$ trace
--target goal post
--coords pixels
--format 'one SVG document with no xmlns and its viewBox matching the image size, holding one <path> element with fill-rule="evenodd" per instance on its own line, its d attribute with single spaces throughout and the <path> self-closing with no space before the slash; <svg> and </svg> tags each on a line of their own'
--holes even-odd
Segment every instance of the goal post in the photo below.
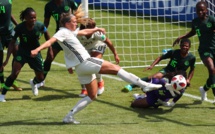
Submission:
<svg viewBox="0 0 215 134">
<path fill-rule="evenodd" d="M 195 5 L 200 0 L 180 0 L 176 1 L 168 0 L 79 0 L 75 1 L 82 3 L 85 10 L 89 15 L 87 16 L 94 19 L 98 27 L 102 27 L 106 29 L 107 33 L 106 32 L 107 37 L 111 40 L 117 51 L 120 58 L 120 66 L 125 68 L 144 67 L 150 65 L 156 58 L 162 54 L 162 50 L 166 49 L 173 49 L 180 48 L 177 46 L 172 48 L 172 44 L 175 39 L 179 36 L 184 34 L 190 30 L 191 26 L 191 22 L 194 17 L 196 17 L 195 9 Z M 197 62 L 201 63 L 197 50 L 198 48 L 198 40 L 197 36 L 193 36 L 195 37 L 190 38 L 192 43 L 191 51 L 197 58 Z M 104 60 L 108 60 L 114 63 L 114 57 L 112 53 L 108 48 L 104 55 Z M 215 0 L 208 0 L 209 13 L 214 15 L 214 6 Z M 159 63 L 160 66 L 165 65 L 168 60 Z"/>
</svg>

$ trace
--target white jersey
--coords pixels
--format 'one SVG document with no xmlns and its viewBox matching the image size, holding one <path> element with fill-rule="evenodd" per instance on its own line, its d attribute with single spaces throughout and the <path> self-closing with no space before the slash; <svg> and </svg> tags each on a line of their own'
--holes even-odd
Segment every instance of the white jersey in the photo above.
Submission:
<svg viewBox="0 0 215 134">
<path fill-rule="evenodd" d="M 83 46 L 77 38 L 78 30 L 74 31 L 72 31 L 66 28 L 62 27 L 56 32 L 53 37 L 57 39 L 58 41 L 58 42 L 64 51 L 64 56 L 67 69 L 68 68 L 74 67 L 81 63 L 87 59 L 91 57 L 90 56 L 86 49 Z"/>
<path fill-rule="evenodd" d="M 97 31 L 98 32 L 93 33 L 90 38 L 88 38 L 85 36 L 77 36 L 82 45 L 88 50 L 90 50 L 96 47 L 97 46 L 105 46 L 107 45 L 103 42 L 106 40 L 106 36 L 102 33 Z"/>
</svg>

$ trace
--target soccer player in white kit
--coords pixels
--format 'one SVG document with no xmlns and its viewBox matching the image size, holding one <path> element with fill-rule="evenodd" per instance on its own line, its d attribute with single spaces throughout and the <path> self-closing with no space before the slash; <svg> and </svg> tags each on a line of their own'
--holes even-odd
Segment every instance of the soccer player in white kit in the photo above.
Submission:
<svg viewBox="0 0 215 134">
<path fill-rule="evenodd" d="M 75 114 L 82 110 L 87 106 L 94 100 L 96 99 L 97 95 L 97 82 L 95 74 L 97 73 L 104 74 L 111 74 L 119 76 L 122 79 L 127 82 L 135 84 L 143 88 L 144 93 L 145 92 L 160 88 L 163 85 L 149 83 L 142 81 L 139 77 L 124 70 L 119 66 L 112 63 L 99 58 L 91 57 L 87 51 L 80 42 L 77 37 L 78 36 L 88 35 L 98 31 L 104 33 L 105 33 L 105 29 L 101 28 L 97 28 L 80 30 L 76 30 L 77 26 L 77 23 L 86 23 L 82 20 L 86 20 L 87 18 L 83 19 L 84 14 L 82 14 L 83 10 L 79 7 L 74 15 L 66 13 L 61 14 L 61 18 L 60 23 L 61 27 L 60 30 L 55 33 L 54 36 L 44 43 L 37 48 L 31 51 L 31 56 L 33 57 L 38 54 L 40 50 L 50 47 L 53 43 L 57 41 L 63 49 L 64 53 L 65 60 L 66 66 L 68 70 L 72 69 L 74 67 L 78 76 L 78 78 L 81 84 L 85 84 L 86 88 L 87 88 L 88 96 L 84 97 L 78 102 L 76 104 L 63 119 L 63 123 L 70 123 L 77 124 L 81 123 L 74 119 Z"/>
<path fill-rule="evenodd" d="M 82 45 L 83 45 L 91 56 L 92 57 L 96 57 L 102 59 L 103 55 L 105 52 L 107 45 L 112 52 L 113 53 L 116 64 L 119 64 L 120 60 L 120 59 L 117 53 L 115 48 L 114 48 L 113 44 L 110 39 L 106 37 L 106 35 L 98 31 L 94 33 L 89 35 L 83 36 L 77 36 Z M 96 78 L 98 83 L 98 88 L 97 95 L 101 95 L 103 93 L 104 89 L 104 81 L 101 74 L 96 74 Z M 89 18 L 87 24 L 85 25 L 81 24 L 79 28 L 80 30 L 87 29 L 85 28 L 91 29 L 96 27 L 96 23 L 93 19 Z M 78 96 L 83 97 L 84 97 L 87 95 L 87 91 L 85 85 L 80 85 L 82 86 L 82 90 L 80 95 Z"/>
</svg>

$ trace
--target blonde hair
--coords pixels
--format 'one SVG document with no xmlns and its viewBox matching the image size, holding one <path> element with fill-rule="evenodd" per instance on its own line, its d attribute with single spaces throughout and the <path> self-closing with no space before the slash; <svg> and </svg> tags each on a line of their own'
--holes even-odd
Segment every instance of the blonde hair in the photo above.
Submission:
<svg viewBox="0 0 215 134">
<path fill-rule="evenodd" d="M 85 17 L 87 16 L 85 13 L 84 9 L 82 8 L 82 4 L 80 4 L 78 8 L 73 15 L 71 12 L 71 8 L 70 11 L 67 13 L 62 13 L 60 19 L 61 17 L 60 22 L 60 26 L 63 26 L 64 27 L 66 23 L 70 22 L 70 21 L 72 17 L 76 17 L 77 21 L 77 23 L 79 23 L 83 25 L 87 25 L 87 24 L 89 20 L 90 19 Z"/>
</svg>

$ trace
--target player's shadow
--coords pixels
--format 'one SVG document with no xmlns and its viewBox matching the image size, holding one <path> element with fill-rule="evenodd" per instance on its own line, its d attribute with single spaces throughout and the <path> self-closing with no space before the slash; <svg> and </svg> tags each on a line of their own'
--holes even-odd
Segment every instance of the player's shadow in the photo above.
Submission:
<svg viewBox="0 0 215 134">
<path fill-rule="evenodd" d="M 46 86 L 44 87 L 40 87 L 39 90 L 39 96 L 35 97 L 32 93 L 32 95 L 26 95 L 30 93 L 28 93 L 21 98 L 10 98 L 12 99 L 8 98 L 7 100 L 9 101 L 22 100 L 24 99 L 25 100 L 31 99 L 35 101 L 46 101 L 57 100 L 71 98 L 81 98 L 77 95 L 79 94 L 70 93 L 73 92 L 75 92 L 81 90 L 79 89 L 75 89 L 73 88 L 65 90 L 58 89 L 51 87 Z M 10 92 L 12 91 L 13 92 L 32 92 L 31 86 L 30 85 L 28 81 L 26 81 L 19 79 L 17 79 L 15 80 L 19 82 L 17 83 L 22 83 L 29 84 L 29 88 L 21 88 L 24 90 L 20 91 L 15 90 L 11 87 L 12 88 L 8 91 Z M 44 95 L 40 97 L 40 91 L 55 92 L 59 93 L 59 94 L 56 94 Z M 59 95 L 60 93 L 61 95 Z"/>
<path fill-rule="evenodd" d="M 25 100 L 42 101 L 61 100 L 63 99 L 74 98 L 80 98 L 77 94 L 71 93 L 77 91 L 77 90 L 79 91 L 80 89 L 74 89 L 64 90 L 56 89 L 49 87 L 44 87 L 39 89 L 39 95 L 37 96 L 32 95 L 34 94 L 29 95 L 29 93 L 26 93 L 27 94 L 22 96 L 24 97 L 20 98 L 7 98 L 7 101 L 10 101 Z M 13 91 L 11 92 L 32 92 L 31 89 L 32 88 L 23 88 L 23 90 L 22 91 L 18 91 L 11 89 L 10 92 Z M 57 94 L 53 94 L 51 93 L 48 95 L 41 95 L 40 97 L 40 91 L 43 91 L 41 90 L 49 92 L 53 91 L 54 92 L 58 92 Z M 26 94 L 24 93 L 22 93 L 24 94 Z"/>
<path fill-rule="evenodd" d="M 49 92 L 53 91 L 54 92 L 58 92 L 58 94 L 43 95 L 43 96 L 32 99 L 35 101 L 45 101 L 58 100 L 70 98 L 81 98 L 76 94 L 70 92 L 74 92 L 78 90 L 78 91 L 81 89 L 73 89 L 65 90 L 57 89 L 49 87 L 43 87 L 38 90 L 41 90 Z"/>
</svg>

